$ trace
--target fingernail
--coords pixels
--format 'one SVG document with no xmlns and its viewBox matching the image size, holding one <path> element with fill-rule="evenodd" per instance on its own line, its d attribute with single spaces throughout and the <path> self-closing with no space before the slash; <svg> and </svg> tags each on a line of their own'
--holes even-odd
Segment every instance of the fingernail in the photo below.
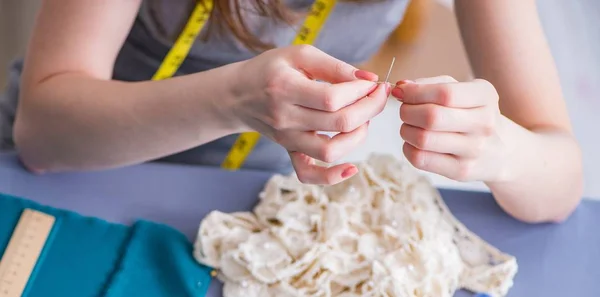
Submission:
<svg viewBox="0 0 600 297">
<path fill-rule="evenodd" d="M 376 81 L 378 77 L 377 75 L 371 72 L 364 70 L 362 70 L 358 69 L 360 70 L 355 70 L 354 75 L 357 79 L 362 79 L 372 81 Z"/>
<path fill-rule="evenodd" d="M 357 173 L 358 171 L 359 170 L 355 167 L 353 166 L 349 168 L 348 168 L 342 172 L 341 177 L 345 179 Z"/>
<path fill-rule="evenodd" d="M 413 83 L 415 82 L 411 80 L 401 80 L 396 83 L 395 87 L 392 92 L 392 95 L 398 99 L 399 101 L 403 101 L 404 97 L 404 90 L 400 87 L 403 85 Z"/>
<path fill-rule="evenodd" d="M 409 80 L 401 80 L 402 81 L 398 81 L 396 84 L 397 88 L 398 87 L 405 84 L 415 83 L 415 81 Z"/>
<path fill-rule="evenodd" d="M 400 101 L 403 101 L 404 94 L 404 90 L 403 92 L 402 88 L 394 88 L 391 93 L 392 95 Z"/>
<path fill-rule="evenodd" d="M 385 86 L 387 97 L 388 95 L 388 98 L 391 93 L 391 85 L 387 83 L 386 82 Z"/>
</svg>

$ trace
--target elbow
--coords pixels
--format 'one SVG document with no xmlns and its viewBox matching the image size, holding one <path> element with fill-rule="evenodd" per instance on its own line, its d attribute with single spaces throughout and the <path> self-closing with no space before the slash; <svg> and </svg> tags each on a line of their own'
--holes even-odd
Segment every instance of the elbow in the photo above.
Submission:
<svg viewBox="0 0 600 297">
<path fill-rule="evenodd" d="M 62 97 L 63 85 L 76 84 L 77 82 L 69 81 L 54 81 L 63 73 L 55 73 L 37 80 L 23 78 L 18 107 L 14 121 L 13 132 L 13 140 L 15 149 L 22 166 L 29 171 L 36 174 L 70 171 L 77 168 L 72 163 L 72 150 L 69 154 L 69 143 L 64 141 L 69 139 L 63 128 L 73 126 L 69 121 L 72 114 L 68 108 L 70 103 L 65 100 L 55 100 Z"/>
<path fill-rule="evenodd" d="M 567 220 L 573 213 L 581 202 L 584 188 L 583 176 L 582 172 L 574 178 L 573 185 L 569 191 L 565 195 L 564 199 L 564 203 L 561 203 L 562 207 L 551 213 L 548 220 L 551 223 L 561 223 Z"/>
<path fill-rule="evenodd" d="M 579 205 L 582 199 L 584 187 L 583 176 L 582 170 L 581 170 L 575 174 L 571 175 L 568 186 L 566 186 L 564 191 L 562 191 L 550 199 L 542 201 L 535 207 L 529 211 L 513 211 L 509 213 L 517 219 L 526 223 L 537 224 L 543 223 L 558 224 L 565 222 L 575 211 Z"/>
<path fill-rule="evenodd" d="M 579 205 L 582 199 L 584 191 L 583 157 L 579 144 L 574 138 L 571 138 L 572 150 L 572 157 L 570 170 L 566 170 L 565 180 L 568 182 L 563 195 L 557 199 L 556 205 L 560 205 L 550 218 L 550 221 L 554 223 L 561 223 L 567 220 Z"/>
<path fill-rule="evenodd" d="M 582 199 L 584 186 L 582 170 L 576 174 L 565 176 L 565 182 L 560 191 L 546 190 L 532 195 L 544 195 L 546 199 L 536 199 L 525 201 L 518 199 L 521 203 L 519 203 L 512 199 L 508 200 L 504 199 L 496 199 L 500 207 L 515 219 L 525 223 L 534 224 L 559 224 L 568 220 L 578 207 Z M 528 195 L 532 193 L 522 193 Z M 520 195 L 521 199 L 524 196 Z"/>
<path fill-rule="evenodd" d="M 19 159 L 23 167 L 27 170 L 32 173 L 39 174 L 45 172 L 44 168 L 40 166 L 36 165 L 35 157 L 35 149 L 31 142 L 28 138 L 31 138 L 24 129 L 25 123 L 23 123 L 23 115 L 18 115 L 15 120 L 14 128 L 13 133 L 13 138 L 15 146 L 16 151 Z"/>
<path fill-rule="evenodd" d="M 552 165 L 545 168 L 531 170 L 528 177 L 520 179 L 510 187 L 506 187 L 506 183 L 500 186 L 491 185 L 492 192 L 501 208 L 514 218 L 525 223 L 536 224 L 546 223 L 559 224 L 568 220 L 573 214 L 581 202 L 584 190 L 584 180 L 582 154 L 579 144 L 571 134 L 563 131 L 559 132 L 550 132 L 546 130 L 545 134 L 549 137 L 553 137 L 555 150 L 553 150 L 547 158 Z"/>
<path fill-rule="evenodd" d="M 533 211 L 523 212 L 508 212 L 511 216 L 520 221 L 524 223 L 531 224 L 560 224 L 568 220 L 568 219 L 573 213 L 579 204 L 581 200 L 580 196 L 573 195 L 572 197 L 565 198 L 572 202 L 560 207 L 555 207 L 541 208 Z"/>
<path fill-rule="evenodd" d="M 574 209 L 570 211 L 564 211 L 552 217 L 548 220 L 547 221 L 548 223 L 559 224 L 563 223 L 564 222 L 568 219 L 574 210 Z"/>
<path fill-rule="evenodd" d="M 581 194 L 574 196 L 570 200 L 574 202 L 564 207 L 552 212 L 542 220 L 538 220 L 537 224 L 538 223 L 550 223 L 559 224 L 565 222 L 573 213 L 579 204 L 581 200 Z"/>
<path fill-rule="evenodd" d="M 537 213 L 533 212 L 525 214 L 508 213 L 513 217 L 519 221 L 529 224 L 558 224 L 562 223 L 567 220 L 572 212 L 573 211 L 563 210 L 553 213 L 545 213 L 541 212 Z"/>
<path fill-rule="evenodd" d="M 22 166 L 31 173 L 38 174 L 46 173 L 54 169 L 49 159 L 44 157 L 43 144 L 35 140 L 40 138 L 37 135 L 36 129 L 34 124 L 29 121 L 22 107 L 16 115 L 13 133 L 15 148 Z"/>
</svg>

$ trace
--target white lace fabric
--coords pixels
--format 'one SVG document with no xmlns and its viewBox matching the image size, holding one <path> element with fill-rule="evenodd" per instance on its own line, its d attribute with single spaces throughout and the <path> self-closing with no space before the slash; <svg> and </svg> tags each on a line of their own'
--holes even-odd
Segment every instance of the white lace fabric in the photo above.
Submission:
<svg viewBox="0 0 600 297">
<path fill-rule="evenodd" d="M 276 175 L 268 181 L 253 212 L 224 213 L 213 210 L 201 223 L 194 251 L 195 260 L 219 270 L 219 277 L 224 283 L 223 296 L 228 297 L 310 296 L 323 297 L 379 296 L 394 297 L 451 297 L 459 289 L 485 293 L 495 297 L 505 296 L 512 286 L 518 265 L 515 258 L 498 250 L 471 232 L 452 215 L 436 189 L 413 168 L 391 156 L 373 155 L 365 162 L 358 164 L 359 174 L 338 185 L 327 187 L 301 184 L 294 175 L 286 176 Z"/>
</svg>

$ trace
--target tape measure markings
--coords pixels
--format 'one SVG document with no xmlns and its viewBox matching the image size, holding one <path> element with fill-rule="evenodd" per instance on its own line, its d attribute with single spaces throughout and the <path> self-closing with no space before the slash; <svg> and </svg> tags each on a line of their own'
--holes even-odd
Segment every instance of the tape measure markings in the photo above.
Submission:
<svg viewBox="0 0 600 297">
<path fill-rule="evenodd" d="M 318 0 L 313 3 L 310 13 L 307 16 L 304 23 L 298 32 L 292 44 L 296 45 L 305 44 L 313 44 L 318 36 L 335 4 L 335 0 Z"/>
<path fill-rule="evenodd" d="M 152 80 L 160 80 L 169 78 L 173 76 L 179 68 L 187 56 L 194 42 L 199 34 L 202 30 L 209 18 L 213 5 L 213 1 L 204 1 L 204 4 L 197 4 L 192 13 L 187 24 L 186 25 L 171 49 L 170 49 L 159 68 L 153 76 Z"/>
<path fill-rule="evenodd" d="M 306 18 L 304 23 L 300 29 L 292 43 L 294 45 L 309 44 L 313 44 L 324 25 L 330 13 L 335 5 L 336 0 L 316 0 L 313 4 L 309 13 Z M 230 170 L 235 170 L 241 167 L 252 150 L 260 139 L 260 134 L 257 132 L 247 132 L 239 135 L 236 141 L 220 167 Z"/>
<path fill-rule="evenodd" d="M 189 53 L 192 46 L 198 35 L 202 30 L 209 18 L 214 5 L 213 1 L 207 0 L 198 3 L 190 16 L 186 25 L 151 80 L 160 80 L 169 78 L 173 76 L 179 68 Z M 308 44 L 313 44 L 321 30 L 337 1 L 335 0 L 316 0 L 311 7 L 309 12 L 304 22 L 292 43 L 293 45 Z M 247 132 L 240 134 L 225 158 L 221 165 L 222 169 L 235 170 L 240 168 L 261 137 L 258 132 Z"/>
</svg>

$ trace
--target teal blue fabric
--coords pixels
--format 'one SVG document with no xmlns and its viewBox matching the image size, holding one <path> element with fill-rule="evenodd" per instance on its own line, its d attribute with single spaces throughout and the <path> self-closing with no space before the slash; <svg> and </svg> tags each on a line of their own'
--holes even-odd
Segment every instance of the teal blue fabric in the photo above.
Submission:
<svg viewBox="0 0 600 297">
<path fill-rule="evenodd" d="M 127 247 L 124 257 L 105 296 L 110 297 L 133 296 L 155 297 L 168 296 L 205 296 L 210 281 L 210 269 L 201 267 L 192 257 L 192 248 L 185 236 L 164 225 L 160 225 L 140 220 L 134 227 L 132 239 Z"/>
<path fill-rule="evenodd" d="M 103 296 L 110 297 L 141 296 L 151 297 L 174 296 L 205 296 L 211 280 L 210 268 L 199 264 L 192 258 L 192 245 L 183 234 L 168 226 L 141 220 L 130 226 L 112 223 L 96 218 L 82 216 L 76 213 L 41 205 L 29 200 L 0 194 L 0 251 L 4 251 L 22 212 L 26 208 L 38 210 L 55 216 L 56 222 L 49 238 L 25 291 L 25 297 L 93 297 Z"/>
</svg>

